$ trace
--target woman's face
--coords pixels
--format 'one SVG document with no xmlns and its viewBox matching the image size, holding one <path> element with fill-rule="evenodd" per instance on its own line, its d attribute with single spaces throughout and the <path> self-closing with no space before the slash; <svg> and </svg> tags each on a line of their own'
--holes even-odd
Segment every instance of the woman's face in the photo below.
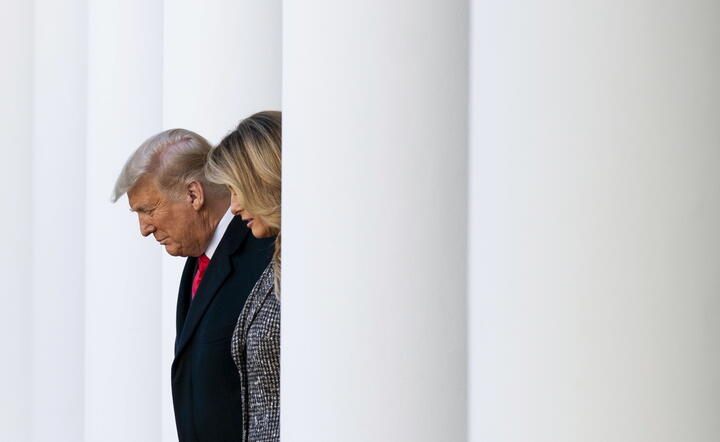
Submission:
<svg viewBox="0 0 720 442">
<path fill-rule="evenodd" d="M 243 220 L 247 222 L 247 225 L 250 229 L 254 237 L 259 238 L 266 238 L 272 236 L 269 228 L 262 218 L 251 213 L 244 209 L 241 204 L 240 199 L 237 194 L 233 189 L 230 189 L 231 193 L 231 201 L 230 208 L 233 215 L 240 216 Z"/>
</svg>

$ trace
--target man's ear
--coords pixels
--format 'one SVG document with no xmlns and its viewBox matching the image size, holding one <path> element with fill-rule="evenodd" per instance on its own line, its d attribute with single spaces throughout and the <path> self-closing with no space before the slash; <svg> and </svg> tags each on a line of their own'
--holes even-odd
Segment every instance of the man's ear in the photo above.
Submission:
<svg viewBox="0 0 720 442">
<path fill-rule="evenodd" d="M 193 181 L 187 185 L 186 198 L 188 203 L 192 206 L 195 211 L 198 211 L 203 208 L 204 204 L 204 190 L 201 184 L 197 181 Z"/>
</svg>

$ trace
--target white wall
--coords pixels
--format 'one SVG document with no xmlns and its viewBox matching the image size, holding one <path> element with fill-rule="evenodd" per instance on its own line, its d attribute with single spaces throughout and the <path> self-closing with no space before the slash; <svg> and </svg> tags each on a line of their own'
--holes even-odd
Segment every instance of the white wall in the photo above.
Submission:
<svg viewBox="0 0 720 442">
<path fill-rule="evenodd" d="M 87 14 L 85 1 L 76 0 L 59 3 L 51 0 L 36 0 L 34 10 L 34 72 L 30 78 L 34 81 L 34 99 L 32 165 L 32 256 L 33 282 L 32 339 L 32 441 L 76 442 L 83 439 L 84 344 L 85 242 L 85 208 L 86 67 Z"/>
<path fill-rule="evenodd" d="M 461 1 L 313 1 L 284 3 L 283 158 L 282 423 L 282 441 L 460 441 L 466 434 L 465 403 L 466 372 L 465 339 L 467 20 L 467 4 Z"/>
<path fill-rule="evenodd" d="M 472 3 L 472 131 L 470 253 L 470 440 L 501 442 L 627 441 L 634 442 L 716 441 L 720 432 L 720 295 L 720 175 L 720 125 L 720 4 L 711 1 L 655 2 L 642 0 L 573 2 L 551 0 L 534 3 L 513 1 Z"/>
<path fill-rule="evenodd" d="M 4 66 L 0 73 L 0 130 L 3 134 L 4 183 L 0 188 L 0 199 L 3 203 L 3 215 L 0 219 L 0 227 L 3 233 L 3 251 L 0 255 L 0 280 L 2 284 L 1 296 L 3 318 L 0 322 L 0 347 L 4 350 L 0 369 L 0 439 L 21 442 L 28 441 L 30 436 L 31 394 L 31 345 L 32 340 L 31 303 L 32 284 L 31 259 L 32 244 L 30 236 L 31 220 L 31 189 L 32 97 L 33 89 L 32 74 L 33 18 L 32 3 L 20 0 L 3 1 L 3 11 L 0 15 L 0 55 Z"/>
</svg>

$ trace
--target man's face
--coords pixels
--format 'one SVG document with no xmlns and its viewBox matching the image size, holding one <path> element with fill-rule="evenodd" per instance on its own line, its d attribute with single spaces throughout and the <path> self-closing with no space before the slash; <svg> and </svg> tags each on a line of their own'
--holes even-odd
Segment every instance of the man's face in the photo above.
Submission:
<svg viewBox="0 0 720 442">
<path fill-rule="evenodd" d="M 173 256 L 198 256 L 202 254 L 210 237 L 202 229 L 202 219 L 197 208 L 197 203 L 193 204 L 194 196 L 189 193 L 179 200 L 169 200 L 164 193 L 157 188 L 150 177 L 146 176 L 140 179 L 128 193 L 130 209 L 138 215 L 140 231 L 143 236 L 153 235 L 160 244 L 165 246 L 166 252 Z"/>
</svg>

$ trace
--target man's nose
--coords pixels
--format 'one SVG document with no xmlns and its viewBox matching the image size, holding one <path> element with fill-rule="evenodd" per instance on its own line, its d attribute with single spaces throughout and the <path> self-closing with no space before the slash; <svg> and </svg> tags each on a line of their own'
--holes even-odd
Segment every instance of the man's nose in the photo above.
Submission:
<svg viewBox="0 0 720 442">
<path fill-rule="evenodd" d="M 147 237 L 147 236 L 155 231 L 155 227 L 151 224 L 146 222 L 144 222 L 141 218 L 139 222 L 140 224 L 140 228 L 141 234 L 143 237 Z"/>
</svg>

